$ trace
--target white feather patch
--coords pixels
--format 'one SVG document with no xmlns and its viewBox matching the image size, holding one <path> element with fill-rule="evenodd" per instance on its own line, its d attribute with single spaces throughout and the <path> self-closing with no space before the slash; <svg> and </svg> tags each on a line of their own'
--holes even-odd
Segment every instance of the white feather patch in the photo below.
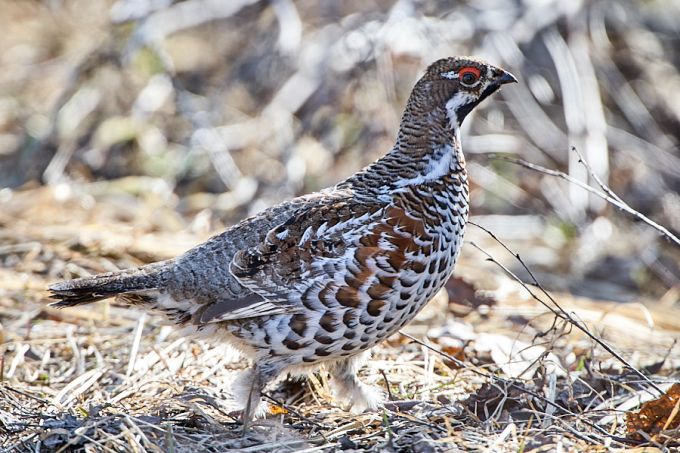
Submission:
<svg viewBox="0 0 680 453">
<path fill-rule="evenodd" d="M 313 227 L 309 226 L 304 232 L 299 242 L 298 246 L 302 247 L 311 237 L 313 232 Z"/>
<path fill-rule="evenodd" d="M 299 309 L 290 305 L 275 304 L 268 301 L 265 301 L 228 312 L 207 321 L 207 323 L 214 323 L 223 321 L 241 319 L 279 314 L 291 314 L 299 311 Z"/>
<path fill-rule="evenodd" d="M 446 108 L 447 114 L 450 124 L 450 126 L 457 136 L 459 135 L 459 123 L 457 113 L 458 108 L 464 105 L 474 101 L 474 97 L 470 94 L 462 91 L 458 91 L 446 104 Z"/>
<path fill-rule="evenodd" d="M 437 159 L 433 158 L 429 161 L 424 173 L 413 178 L 405 179 L 398 181 L 396 185 L 400 187 L 423 184 L 424 182 L 436 180 L 451 172 L 451 168 L 455 161 L 453 149 L 451 145 L 445 145 L 441 153 L 433 153 L 437 156 L 441 156 Z"/>
</svg>

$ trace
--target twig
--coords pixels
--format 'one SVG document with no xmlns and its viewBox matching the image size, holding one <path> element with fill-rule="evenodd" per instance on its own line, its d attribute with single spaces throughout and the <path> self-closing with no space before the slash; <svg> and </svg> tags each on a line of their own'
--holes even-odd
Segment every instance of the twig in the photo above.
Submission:
<svg viewBox="0 0 680 453">
<path fill-rule="evenodd" d="M 538 281 L 533 273 L 520 257 L 519 253 L 513 251 L 490 231 L 481 225 L 468 221 L 468 223 L 479 228 L 485 232 L 490 236 L 509 253 L 513 255 L 527 272 L 532 280 L 532 284 L 540 289 L 546 296 L 554 306 L 553 307 L 539 297 L 530 289 L 528 285 L 509 269 L 498 261 L 491 255 L 474 242 L 469 242 L 472 246 L 476 248 L 486 256 L 488 260 L 496 264 L 515 280 L 536 300 L 557 316 L 573 325 L 585 334 L 646 382 L 661 395 L 665 394 L 657 385 L 625 359 L 603 340 L 592 333 L 570 313 L 565 310 L 547 291 Z"/>
<path fill-rule="evenodd" d="M 594 173 L 581 154 L 575 147 L 571 147 L 572 151 L 576 152 L 579 158 L 579 162 L 583 164 L 589 173 L 598 184 L 602 190 L 601 191 L 561 171 L 547 168 L 521 159 L 502 156 L 497 156 L 498 159 L 519 165 L 534 171 L 563 179 L 601 198 L 620 209 L 628 213 L 656 230 L 669 240 L 680 247 L 680 239 L 672 233 L 664 226 L 660 225 L 634 209 L 624 201 L 607 186 Z"/>
<path fill-rule="evenodd" d="M 48 404 L 50 403 L 47 399 L 40 398 L 27 392 L 14 388 L 11 386 L 5 383 L 4 388 L 23 396 L 34 400 L 40 403 L 44 404 Z"/>
<path fill-rule="evenodd" d="M 146 314 L 147 313 L 143 312 L 140 317 L 137 323 L 133 336 L 133 342 L 131 346 L 130 355 L 126 374 L 126 378 L 129 378 L 133 373 L 138 353 L 142 335 L 146 320 Z"/>
<path fill-rule="evenodd" d="M 274 398 L 268 394 L 263 392 L 262 396 L 290 412 L 302 420 L 311 424 L 322 430 L 325 429 L 330 429 L 330 428 L 303 415 L 292 406 L 282 402 Z M 319 432 L 320 436 L 327 442 L 330 442 L 323 433 Z"/>
<path fill-rule="evenodd" d="M 448 432 L 446 428 L 437 425 L 429 422 L 429 421 L 421 419 L 415 416 L 385 408 L 385 413 L 390 412 L 388 413 L 394 417 L 401 418 L 408 421 L 428 427 L 434 431 L 438 431 L 444 433 Z"/>
<path fill-rule="evenodd" d="M 389 401 L 393 401 L 394 399 L 393 395 L 390 388 L 390 383 L 384 370 L 380 369 L 379 371 L 384 379 Z"/>
<path fill-rule="evenodd" d="M 628 444 L 637 445 L 639 442 L 626 438 L 619 437 L 612 434 L 602 427 L 584 418 L 582 414 L 578 414 L 570 410 L 562 405 L 524 387 L 511 380 L 505 379 L 496 375 L 473 368 L 469 368 L 466 363 L 455 357 L 433 347 L 402 331 L 398 332 L 403 336 L 451 361 L 462 368 L 465 368 L 478 375 L 487 379 L 501 383 L 521 391 L 537 399 L 562 411 L 566 414 L 579 419 L 584 423 L 610 439 L 623 444 Z"/>
</svg>

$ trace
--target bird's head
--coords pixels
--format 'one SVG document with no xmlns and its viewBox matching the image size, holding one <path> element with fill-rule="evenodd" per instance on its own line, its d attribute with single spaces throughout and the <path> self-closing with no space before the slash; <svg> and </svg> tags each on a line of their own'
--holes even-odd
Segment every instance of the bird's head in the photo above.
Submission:
<svg viewBox="0 0 680 453">
<path fill-rule="evenodd" d="M 504 84 L 517 82 L 517 80 L 511 73 L 490 64 L 480 59 L 472 57 L 451 57 L 436 61 L 428 67 L 425 74 L 415 86 L 411 101 L 418 103 L 421 109 L 430 110 L 445 108 L 449 120 L 453 127 L 459 127 L 469 112 L 483 100 L 496 91 Z"/>
</svg>

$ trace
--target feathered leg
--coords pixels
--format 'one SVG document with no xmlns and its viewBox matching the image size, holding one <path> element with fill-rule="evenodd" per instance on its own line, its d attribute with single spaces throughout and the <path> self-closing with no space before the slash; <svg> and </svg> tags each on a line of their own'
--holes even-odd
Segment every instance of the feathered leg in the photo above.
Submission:
<svg viewBox="0 0 680 453">
<path fill-rule="evenodd" d="M 384 393 L 380 388 L 368 385 L 360 381 L 357 376 L 357 372 L 370 357 L 370 351 L 365 351 L 364 353 L 335 362 L 330 368 L 331 378 L 331 383 L 335 399 L 342 404 L 351 406 L 351 413 L 359 413 L 369 410 L 374 410 L 382 406 L 385 398 Z"/>
<path fill-rule="evenodd" d="M 232 388 L 234 398 L 243 406 L 242 417 L 244 432 L 254 419 L 265 416 L 267 412 L 268 404 L 262 400 L 262 393 L 267 386 L 281 374 L 283 368 L 277 364 L 268 363 L 266 364 L 257 364 L 252 368 L 241 374 L 234 383 Z"/>
</svg>

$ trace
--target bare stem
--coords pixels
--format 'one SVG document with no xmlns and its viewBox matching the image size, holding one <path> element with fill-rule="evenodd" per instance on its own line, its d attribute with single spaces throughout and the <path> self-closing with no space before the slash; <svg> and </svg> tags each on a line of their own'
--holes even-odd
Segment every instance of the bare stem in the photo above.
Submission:
<svg viewBox="0 0 680 453">
<path fill-rule="evenodd" d="M 599 190 L 561 171 L 547 168 L 521 159 L 502 156 L 497 156 L 498 159 L 513 163 L 534 171 L 563 179 L 603 199 L 618 208 L 633 216 L 656 230 L 673 243 L 680 247 L 680 239 L 671 232 L 665 227 L 655 222 L 643 214 L 633 208 L 623 200 L 606 185 L 602 181 L 595 173 L 576 148 L 570 148 L 578 155 L 580 163 L 584 165 L 588 172 L 598 184 L 601 190 Z"/>
<path fill-rule="evenodd" d="M 612 434 L 602 427 L 582 417 L 582 414 L 578 414 L 570 410 L 564 406 L 541 395 L 528 389 L 526 386 L 521 385 L 514 381 L 509 379 L 505 379 L 489 372 L 481 371 L 475 368 L 471 368 L 461 360 L 434 347 L 400 330 L 401 335 L 426 348 L 435 353 L 444 357 L 459 366 L 465 368 L 478 375 L 509 387 L 514 388 L 530 395 L 546 404 L 556 408 L 565 413 L 579 419 L 584 423 L 597 431 L 601 434 L 615 441 L 625 444 L 637 443 L 629 439 L 620 437 Z M 592 442 L 592 439 L 586 439 Z"/>
<path fill-rule="evenodd" d="M 488 260 L 496 264 L 505 272 L 520 284 L 533 298 L 544 306 L 556 316 L 568 322 L 581 331 L 617 359 L 625 366 L 655 389 L 660 395 L 665 393 L 659 387 L 640 371 L 631 364 L 603 340 L 588 330 L 586 326 L 575 318 L 572 313 L 565 310 L 547 291 L 538 281 L 533 273 L 521 258 L 519 254 L 511 249 L 489 230 L 478 224 L 468 221 L 468 223 L 479 228 L 485 232 L 490 236 L 517 260 L 530 276 L 532 280 L 531 284 L 539 288 L 544 295 L 550 300 L 552 306 L 541 298 L 523 281 L 514 273 L 509 269 L 498 261 L 489 253 L 473 242 L 468 242 L 474 247 L 484 254 Z"/>
</svg>

